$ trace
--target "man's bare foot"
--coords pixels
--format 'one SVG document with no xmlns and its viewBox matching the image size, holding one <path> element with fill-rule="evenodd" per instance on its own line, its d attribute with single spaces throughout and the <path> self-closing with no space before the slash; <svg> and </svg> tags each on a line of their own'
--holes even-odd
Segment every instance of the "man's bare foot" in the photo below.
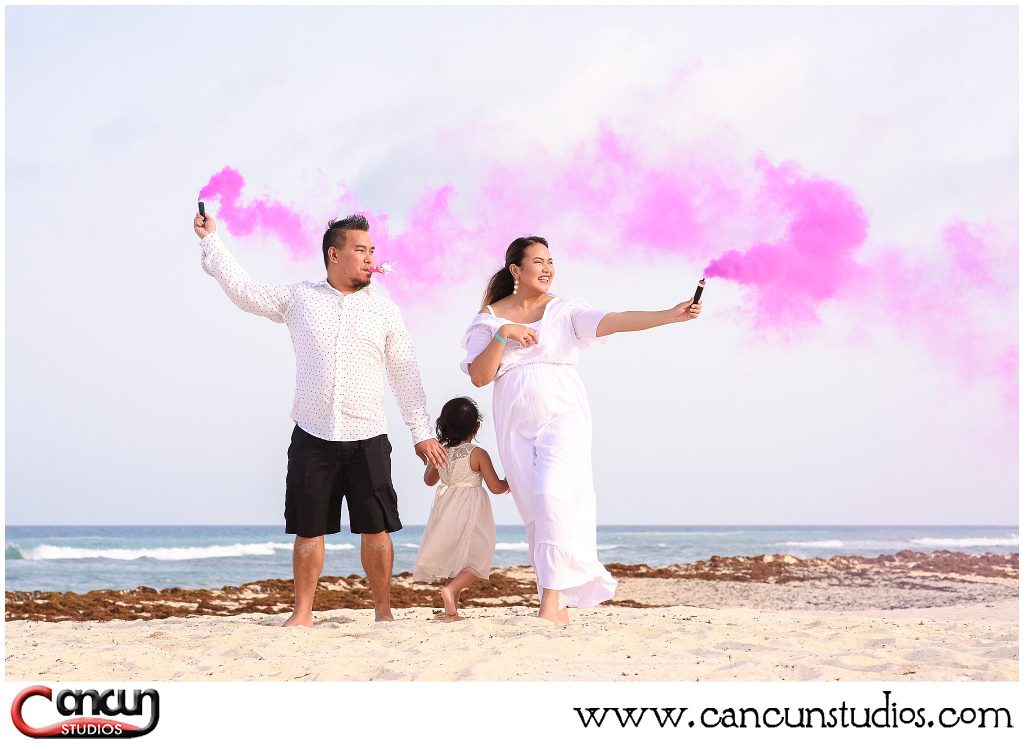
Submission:
<svg viewBox="0 0 1024 744">
<path fill-rule="evenodd" d="M 570 623 L 568 608 L 567 607 L 559 610 L 557 616 L 559 621 L 567 625 Z"/>
<path fill-rule="evenodd" d="M 296 627 L 294 626 L 312 628 L 313 624 L 312 613 L 294 613 L 283 623 L 282 627 Z"/>
<path fill-rule="evenodd" d="M 440 589 L 441 597 L 443 601 L 445 614 L 457 616 L 458 614 L 458 597 L 448 585 Z"/>
<path fill-rule="evenodd" d="M 388 610 L 379 610 L 375 611 L 375 622 L 386 622 L 394 620 L 391 610 L 387 609 Z"/>
</svg>

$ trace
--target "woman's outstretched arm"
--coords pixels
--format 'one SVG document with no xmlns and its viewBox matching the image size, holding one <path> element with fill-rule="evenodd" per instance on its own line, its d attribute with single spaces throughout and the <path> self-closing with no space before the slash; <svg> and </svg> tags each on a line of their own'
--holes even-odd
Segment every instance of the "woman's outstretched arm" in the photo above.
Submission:
<svg viewBox="0 0 1024 744">
<path fill-rule="evenodd" d="M 692 297 L 688 300 L 683 302 L 668 310 L 660 311 L 630 311 L 606 313 L 598 323 L 596 336 L 601 337 L 620 332 L 639 331 L 671 323 L 688 321 L 698 317 L 701 311 L 702 303 L 693 304 Z"/>
</svg>

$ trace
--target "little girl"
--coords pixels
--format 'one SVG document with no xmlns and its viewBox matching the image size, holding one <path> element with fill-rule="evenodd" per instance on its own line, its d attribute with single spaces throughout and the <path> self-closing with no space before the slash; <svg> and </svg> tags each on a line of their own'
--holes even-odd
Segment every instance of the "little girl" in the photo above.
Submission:
<svg viewBox="0 0 1024 744">
<path fill-rule="evenodd" d="M 463 620 L 458 614 L 460 592 L 477 578 L 488 579 L 496 542 L 495 526 L 489 498 L 481 484 L 482 479 L 493 494 L 509 492 L 507 481 L 498 477 L 487 452 L 471 443 L 479 428 L 482 418 L 474 401 L 463 396 L 446 402 L 436 422 L 438 441 L 447 449 L 447 465 L 438 470 L 428 463 L 424 476 L 425 485 L 433 486 L 440 481 L 422 538 L 413 574 L 414 581 L 431 582 L 439 578 L 451 580 L 441 590 L 445 620 Z"/>
</svg>

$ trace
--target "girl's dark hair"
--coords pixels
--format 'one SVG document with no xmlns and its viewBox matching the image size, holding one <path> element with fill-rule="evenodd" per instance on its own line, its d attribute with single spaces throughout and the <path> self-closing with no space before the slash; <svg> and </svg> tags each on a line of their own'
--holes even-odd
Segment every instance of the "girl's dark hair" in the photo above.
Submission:
<svg viewBox="0 0 1024 744">
<path fill-rule="evenodd" d="M 476 403 L 468 397 L 457 397 L 445 403 L 436 422 L 436 431 L 439 442 L 446 447 L 451 447 L 459 444 L 474 434 L 482 418 Z"/>
<path fill-rule="evenodd" d="M 484 295 L 481 310 L 499 300 L 512 294 L 514 283 L 514 279 L 509 269 L 513 264 L 521 267 L 528 247 L 534 244 L 539 244 L 549 247 L 545 238 L 537 236 L 519 237 L 511 243 L 506 252 L 504 266 L 491 277 Z"/>
</svg>

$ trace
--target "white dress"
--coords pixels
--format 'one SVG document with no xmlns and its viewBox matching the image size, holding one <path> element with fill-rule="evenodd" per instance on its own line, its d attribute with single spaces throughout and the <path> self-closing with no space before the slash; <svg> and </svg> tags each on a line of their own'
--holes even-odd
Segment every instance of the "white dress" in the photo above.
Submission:
<svg viewBox="0 0 1024 744">
<path fill-rule="evenodd" d="M 440 480 L 420 545 L 413 573 L 413 580 L 430 582 L 440 578 L 453 578 L 463 570 L 468 570 L 479 578 L 488 579 L 496 543 L 496 532 L 490 500 L 482 485 L 482 475 L 470 468 L 470 456 L 475 446 L 471 443 L 465 443 L 447 449 L 448 464 L 439 469 Z"/>
<path fill-rule="evenodd" d="M 493 387 L 493 413 L 501 462 L 527 535 L 531 560 L 537 576 L 538 594 L 545 588 L 559 590 L 559 606 L 590 607 L 613 597 L 617 582 L 598 560 L 596 545 L 596 506 L 591 457 L 592 423 L 586 392 L 575 367 L 581 349 L 598 342 L 595 331 L 604 313 L 580 301 L 557 297 L 548 302 L 542 319 L 526 325 L 538 331 L 538 344 L 525 349 L 511 339 L 507 342 Z M 476 316 L 461 342 L 467 353 L 462 365 L 463 372 L 490 342 L 497 329 L 510 322 L 488 311 Z"/>
</svg>

